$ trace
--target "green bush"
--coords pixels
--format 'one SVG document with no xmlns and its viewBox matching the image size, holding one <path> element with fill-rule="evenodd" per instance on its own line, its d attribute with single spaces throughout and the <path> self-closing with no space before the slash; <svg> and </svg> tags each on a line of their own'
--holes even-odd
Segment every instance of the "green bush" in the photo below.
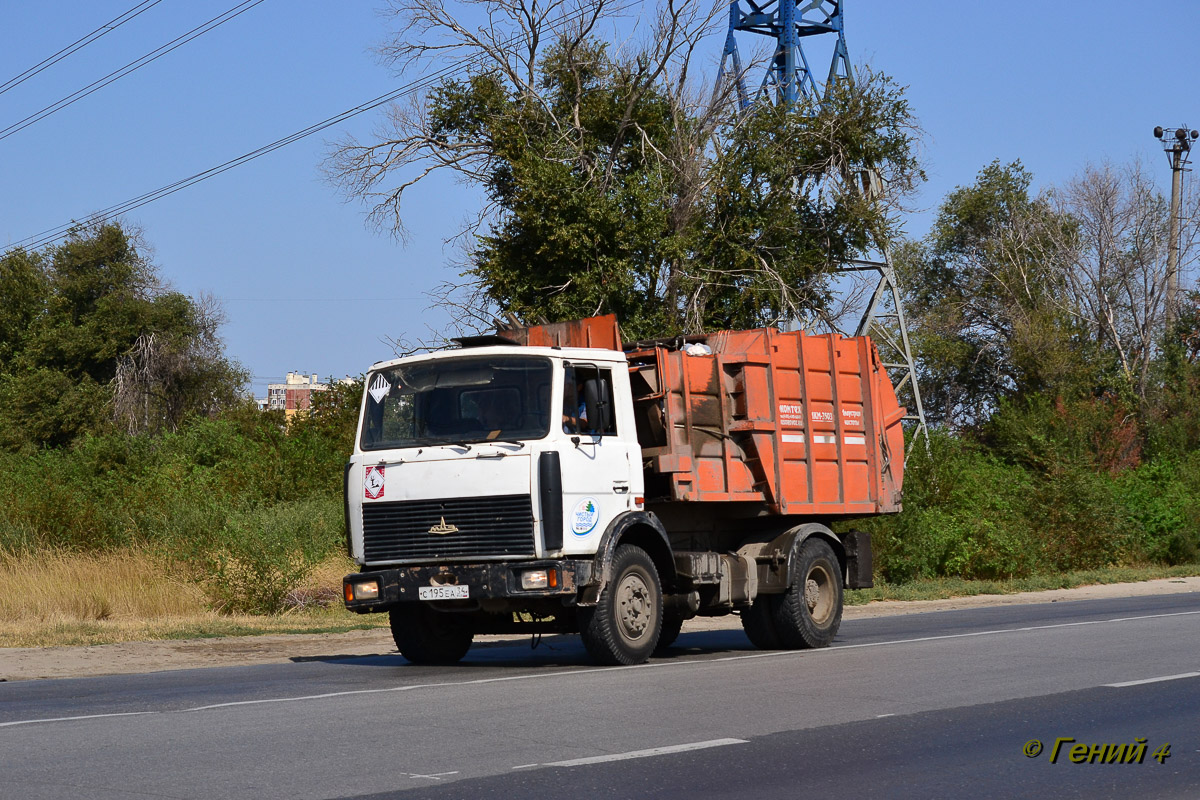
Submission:
<svg viewBox="0 0 1200 800">
<path fill-rule="evenodd" d="M 1182 463 L 1164 459 L 1155 461 L 1121 476 L 1117 483 L 1117 495 L 1130 521 L 1130 537 L 1135 552 L 1144 560 L 1170 565 L 1196 562 L 1200 554 L 1200 480 L 1195 475 L 1200 466 L 1200 454 L 1194 453 Z"/>
<path fill-rule="evenodd" d="M 903 500 L 906 511 L 897 516 L 869 520 L 864 526 L 873 532 L 878 567 L 884 580 L 894 583 L 932 577 L 1005 578 L 1029 574 L 1036 569 L 1037 532 L 1025 523 L 1021 509 L 1022 499 L 1028 492 L 1028 476 L 1020 469 L 1002 463 L 964 440 L 937 431 L 930 436 L 931 454 L 920 445 L 915 449 L 906 469 Z"/>
<path fill-rule="evenodd" d="M 1059 464 L 1049 470 L 1032 472 L 1023 512 L 1025 523 L 1037 532 L 1039 541 L 1037 571 L 1044 572 L 1089 569 L 1125 564 L 1137 560 L 1136 547 L 1132 547 L 1130 522 L 1116 495 L 1114 479 L 1106 473 L 1097 473 L 1080 464 Z"/>
<path fill-rule="evenodd" d="M 25 554 L 47 549 L 87 552 L 137 546 L 162 554 L 178 570 L 203 585 L 217 607 L 231 611 L 275 612 L 316 562 L 343 547 L 341 488 L 342 467 L 351 450 L 352 414 L 346 411 L 360 385 L 340 389 L 336 413 L 315 411 L 312 417 L 288 427 L 280 412 L 260 412 L 252 407 L 238 408 L 216 419 L 193 418 L 177 432 L 148 437 L 114 433 L 82 437 L 71 447 L 26 454 L 0 452 L 0 551 Z"/>
<path fill-rule="evenodd" d="M 929 578 L 997 579 L 1146 563 L 1177 564 L 1195 562 L 1200 555 L 1200 451 L 1173 458 L 1157 456 L 1144 463 L 1134 420 L 1115 400 L 1088 398 L 1067 404 L 1036 398 L 1023 402 L 1006 403 L 984 428 L 980 438 L 935 432 L 930 436 L 931 456 L 919 445 L 906 466 L 903 513 L 858 524 L 873 532 L 879 575 L 891 584 Z"/>
<path fill-rule="evenodd" d="M 1057 470 L 1082 467 L 1094 472 L 1104 471 L 1114 473 L 1135 467 L 1142 461 L 1142 438 L 1137 414 L 1125 403 L 1114 397 L 1086 397 L 1070 401 L 1054 400 L 1039 394 L 1017 400 L 1001 402 L 999 410 L 980 428 L 979 440 L 990 452 L 1009 463 L 1020 465 L 1039 473 L 1048 474 Z"/>
<path fill-rule="evenodd" d="M 200 579 L 219 610 L 231 613 L 276 613 L 283 609 L 290 593 L 299 588 L 314 566 L 334 551 L 341 540 L 343 522 L 341 504 L 330 499 L 291 502 L 232 515 L 198 554 L 204 569 Z"/>
</svg>

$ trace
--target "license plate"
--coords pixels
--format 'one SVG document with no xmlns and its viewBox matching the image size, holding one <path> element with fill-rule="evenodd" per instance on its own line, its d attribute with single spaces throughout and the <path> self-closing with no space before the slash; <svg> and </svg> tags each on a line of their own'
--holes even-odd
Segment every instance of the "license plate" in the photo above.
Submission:
<svg viewBox="0 0 1200 800">
<path fill-rule="evenodd" d="M 469 586 L 465 585 L 445 585 L 443 586 L 425 586 L 419 587 L 419 600 L 427 600 L 469 599 Z"/>
</svg>

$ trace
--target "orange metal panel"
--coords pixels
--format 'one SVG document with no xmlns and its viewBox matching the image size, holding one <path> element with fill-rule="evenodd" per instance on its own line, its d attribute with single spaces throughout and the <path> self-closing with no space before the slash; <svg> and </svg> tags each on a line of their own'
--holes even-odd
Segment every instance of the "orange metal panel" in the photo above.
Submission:
<svg viewBox="0 0 1200 800">
<path fill-rule="evenodd" d="M 899 423 L 904 414 L 876 350 L 870 339 L 764 330 L 720 332 L 705 338 L 713 354 L 693 356 L 660 346 L 629 352 L 632 363 L 654 363 L 660 393 L 653 396 L 665 412 L 667 454 L 651 459 L 651 469 L 670 473 L 671 500 L 765 503 L 767 512 L 786 514 L 857 515 L 898 511 L 902 477 L 903 433 Z"/>
<path fill-rule="evenodd" d="M 623 350 L 616 316 L 611 314 L 592 318 L 503 330 L 501 335 L 519 344 L 529 346 L 587 347 L 608 349 L 619 351 Z"/>
</svg>

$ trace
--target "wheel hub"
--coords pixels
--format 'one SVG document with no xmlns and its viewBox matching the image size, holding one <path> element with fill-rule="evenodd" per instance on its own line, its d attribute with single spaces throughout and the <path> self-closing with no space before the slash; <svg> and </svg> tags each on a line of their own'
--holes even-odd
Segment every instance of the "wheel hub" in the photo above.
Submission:
<svg viewBox="0 0 1200 800">
<path fill-rule="evenodd" d="M 809 572 L 805 581 L 803 598 L 811 618 L 819 624 L 823 624 L 833 612 L 833 599 L 832 578 L 821 566 L 814 566 Z"/>
<path fill-rule="evenodd" d="M 815 608 L 820 598 L 820 589 L 816 581 L 810 577 L 806 582 L 804 597 L 810 612 Z"/>
<path fill-rule="evenodd" d="M 640 638 L 647 630 L 654 611 L 648 586 L 639 575 L 631 574 L 623 579 L 617 589 L 617 618 L 622 634 L 627 638 L 632 640 Z"/>
</svg>

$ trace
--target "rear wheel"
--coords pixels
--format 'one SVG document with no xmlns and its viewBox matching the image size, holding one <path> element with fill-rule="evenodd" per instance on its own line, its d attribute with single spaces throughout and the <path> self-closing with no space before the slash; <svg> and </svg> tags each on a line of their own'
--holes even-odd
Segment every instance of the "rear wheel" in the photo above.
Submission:
<svg viewBox="0 0 1200 800">
<path fill-rule="evenodd" d="M 766 650 L 780 649 L 779 637 L 775 627 L 774 619 L 775 607 L 778 601 L 778 595 L 758 595 L 751 606 L 740 611 L 741 623 L 747 636 L 755 647 Z"/>
<path fill-rule="evenodd" d="M 391 631 L 398 650 L 409 661 L 415 664 L 440 665 L 452 664 L 461 660 L 471 646 L 474 634 L 467 622 L 455 614 L 439 612 L 426 605 L 409 603 L 392 608 L 389 613 Z"/>
<path fill-rule="evenodd" d="M 803 542 L 797 555 L 796 582 L 779 598 L 773 614 L 773 622 L 782 647 L 791 649 L 824 647 L 831 644 L 840 626 L 843 606 L 842 574 L 838 560 L 831 546 L 823 539 L 812 537 Z"/>
<path fill-rule="evenodd" d="M 633 545 L 621 545 L 616 550 L 612 564 L 612 576 L 594 607 L 580 609 L 580 632 L 585 647 L 596 662 L 607 665 L 627 665 L 645 662 L 655 649 L 663 627 L 663 608 L 661 587 L 655 566 L 644 550 Z"/>
</svg>

